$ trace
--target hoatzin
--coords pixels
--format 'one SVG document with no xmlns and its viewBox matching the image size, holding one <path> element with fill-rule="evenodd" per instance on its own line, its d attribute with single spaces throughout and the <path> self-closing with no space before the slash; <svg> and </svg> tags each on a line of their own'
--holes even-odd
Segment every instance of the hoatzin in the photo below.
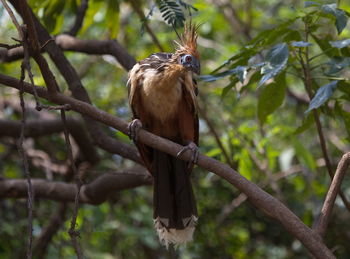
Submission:
<svg viewBox="0 0 350 259">
<path fill-rule="evenodd" d="M 169 244 L 179 245 L 191 241 L 197 219 L 197 210 L 190 180 L 190 175 L 193 168 L 193 164 L 197 162 L 198 156 L 198 131 L 199 127 L 196 102 L 197 88 L 193 73 L 200 74 L 199 54 L 197 50 L 197 26 L 189 24 L 185 26 L 184 32 L 180 38 L 175 53 L 155 53 L 137 63 L 129 73 L 128 87 L 129 91 L 129 102 L 133 115 L 133 120 L 129 125 L 129 135 L 133 139 L 148 170 L 154 177 L 154 191 L 153 195 L 154 211 L 154 223 L 160 240 L 167 248 Z M 175 157 L 150 147 L 137 140 L 137 132 L 141 128 L 185 146 Z M 177 158 L 187 151 L 192 151 L 190 163 Z"/>
</svg>

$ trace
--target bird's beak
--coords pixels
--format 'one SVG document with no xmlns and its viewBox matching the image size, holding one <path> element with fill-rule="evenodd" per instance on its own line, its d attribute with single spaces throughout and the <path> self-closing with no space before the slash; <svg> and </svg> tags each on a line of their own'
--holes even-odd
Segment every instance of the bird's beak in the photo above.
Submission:
<svg viewBox="0 0 350 259">
<path fill-rule="evenodd" d="M 199 75 L 200 73 L 200 65 L 199 61 L 195 58 L 194 57 L 191 63 L 191 67 L 190 65 L 191 71 L 192 71 L 197 74 Z"/>
</svg>

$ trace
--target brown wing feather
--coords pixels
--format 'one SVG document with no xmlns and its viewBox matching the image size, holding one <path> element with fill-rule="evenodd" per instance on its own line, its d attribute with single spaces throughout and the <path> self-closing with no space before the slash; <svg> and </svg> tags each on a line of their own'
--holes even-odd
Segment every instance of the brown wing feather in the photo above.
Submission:
<svg viewBox="0 0 350 259">
<path fill-rule="evenodd" d="M 133 119 L 138 119 L 142 121 L 143 122 L 147 121 L 148 119 L 147 113 L 142 109 L 142 100 L 140 96 L 141 89 L 142 85 L 141 78 L 140 78 L 134 82 L 128 82 L 129 92 L 129 103 L 132 110 L 133 115 Z M 140 142 L 136 141 L 135 140 L 135 144 L 146 167 L 151 174 L 152 155 L 152 151 L 151 148 Z"/>
<path fill-rule="evenodd" d="M 195 82 L 191 78 L 187 78 L 188 80 L 185 79 L 182 85 L 183 98 L 179 108 L 179 114 L 178 118 L 179 122 L 179 128 L 182 141 L 183 139 L 183 144 L 188 144 L 187 141 L 192 141 L 198 145 L 199 125 L 197 110 L 197 106 L 195 97 L 196 93 L 196 87 Z"/>
</svg>

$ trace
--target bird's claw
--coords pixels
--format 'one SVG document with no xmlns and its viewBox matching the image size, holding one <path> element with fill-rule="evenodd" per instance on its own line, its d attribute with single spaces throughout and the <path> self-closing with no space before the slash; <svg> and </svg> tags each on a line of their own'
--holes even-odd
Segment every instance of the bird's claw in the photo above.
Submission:
<svg viewBox="0 0 350 259">
<path fill-rule="evenodd" d="M 128 134 L 129 138 L 133 140 L 133 141 L 137 141 L 138 135 L 139 130 L 142 128 L 142 123 L 139 119 L 135 119 L 129 123 L 127 128 L 128 130 Z"/>
<path fill-rule="evenodd" d="M 191 158 L 189 162 L 189 168 L 193 166 L 192 165 L 197 163 L 198 161 L 199 153 L 197 145 L 193 142 L 190 142 L 189 144 L 184 147 L 177 153 L 177 157 L 179 157 L 184 153 L 187 151 L 191 151 L 192 153 Z"/>
</svg>

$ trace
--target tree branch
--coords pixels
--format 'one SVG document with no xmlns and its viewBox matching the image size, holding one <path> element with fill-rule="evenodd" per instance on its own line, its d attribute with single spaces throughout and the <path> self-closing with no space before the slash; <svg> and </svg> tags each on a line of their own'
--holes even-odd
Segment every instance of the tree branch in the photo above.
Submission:
<svg viewBox="0 0 350 259">
<path fill-rule="evenodd" d="M 264 191 L 255 184 L 249 181 L 227 165 L 220 162 L 215 159 L 199 154 L 198 165 L 207 170 L 216 174 L 230 183 L 247 195 L 250 202 L 264 213 L 280 222 L 285 228 L 289 232 L 303 243 L 316 258 L 335 258 L 331 251 L 324 245 L 318 235 L 300 221 L 301 220 L 284 205 L 272 196 Z M 50 100 L 58 104 L 69 104 L 72 109 L 95 120 L 99 121 L 120 131 L 127 135 L 127 123 L 115 116 L 113 116 L 86 103 L 80 101 L 57 93 Z M 141 129 L 139 132 L 139 140 L 150 147 L 160 150 L 174 156 L 184 147 L 171 141 L 160 137 Z M 0 83 L 19 89 L 19 84 L 18 80 L 4 75 L 0 75 Z M 44 98 L 48 96 L 47 90 L 38 87 L 38 95 Z M 24 91 L 32 94 L 33 89 L 28 84 L 24 84 Z M 182 159 L 189 161 L 192 155 L 188 152 L 183 154 Z"/>
<path fill-rule="evenodd" d="M 117 40 L 97 40 L 93 39 L 89 40 L 85 39 L 79 39 L 70 35 L 66 34 L 62 34 L 57 36 L 53 39 L 58 46 L 64 51 L 71 51 L 94 55 L 110 55 L 114 57 L 125 70 L 130 70 L 136 62 L 135 60 Z M 23 58 L 23 47 L 15 47 L 17 48 L 5 49 L 0 49 L 0 61 L 2 63 L 15 61 Z"/>
<path fill-rule="evenodd" d="M 91 163 L 91 164 L 95 164 L 99 160 L 98 155 L 95 149 L 89 136 L 81 123 L 77 120 L 72 118 L 67 118 L 67 124 L 69 131 L 74 139 L 78 145 L 85 159 Z M 49 120 L 45 120 L 39 119 L 37 120 L 26 121 L 26 126 L 24 134 L 25 137 L 32 137 L 34 138 L 55 133 L 62 132 L 64 128 L 61 119 Z M 0 136 L 9 136 L 17 139 L 20 135 L 20 130 L 21 126 L 20 122 L 15 121 L 3 120 L 0 119 Z"/>
<path fill-rule="evenodd" d="M 141 5 L 140 1 L 136 0 L 132 0 L 128 1 L 130 2 L 134 10 L 135 10 L 139 17 L 141 21 L 145 27 L 153 42 L 159 49 L 162 52 L 164 52 L 164 48 L 161 45 L 157 37 L 149 26 L 148 21 L 145 15 L 141 9 L 140 7 Z"/>
<path fill-rule="evenodd" d="M 88 8 L 88 0 L 81 0 L 81 4 L 78 8 L 77 13 L 76 11 L 76 16 L 74 24 L 68 33 L 69 35 L 76 36 L 79 30 L 81 29 L 86 12 Z"/>
<path fill-rule="evenodd" d="M 152 184 L 152 177 L 146 172 L 142 173 L 138 171 L 132 171 L 114 173 L 113 172 L 105 173 L 91 182 L 82 186 L 79 196 L 79 202 L 98 205 L 107 200 L 109 196 L 113 194 L 117 191 L 134 188 L 140 186 Z M 36 198 L 41 198 L 64 202 L 74 202 L 77 188 L 75 183 L 70 183 L 51 181 L 40 179 L 32 179 L 32 183 L 35 193 Z M 23 198 L 27 197 L 27 184 L 25 179 L 0 179 L 0 198 Z"/>
<path fill-rule="evenodd" d="M 55 42 L 62 50 L 79 52 L 87 54 L 102 55 L 111 55 L 116 58 L 116 59 L 125 70 L 129 70 L 133 67 L 136 62 L 134 58 L 128 53 L 124 47 L 119 44 L 116 40 L 85 40 L 76 38 L 66 34 L 62 34 L 55 37 Z"/>
<path fill-rule="evenodd" d="M 331 213 L 334 205 L 335 200 L 340 190 L 341 184 L 344 177 L 347 169 L 348 169 L 350 161 L 350 152 L 346 153 L 346 155 L 345 153 L 338 164 L 337 169 L 330 186 L 322 208 L 319 218 L 317 222 L 314 227 L 314 229 L 319 235 L 323 237 L 325 234 L 328 224 L 330 220 Z"/>
</svg>

